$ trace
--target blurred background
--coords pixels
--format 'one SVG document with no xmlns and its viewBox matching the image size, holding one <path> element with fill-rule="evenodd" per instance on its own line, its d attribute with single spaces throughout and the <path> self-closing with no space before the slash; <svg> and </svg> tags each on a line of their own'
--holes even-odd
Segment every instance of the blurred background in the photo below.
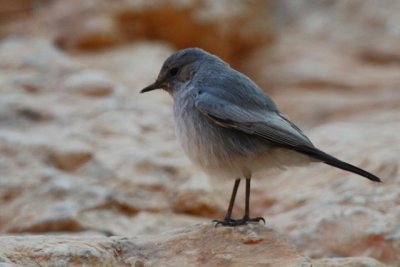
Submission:
<svg viewBox="0 0 400 267">
<path fill-rule="evenodd" d="M 267 224 L 286 236 L 299 252 L 312 258 L 331 257 L 368 256 L 388 264 L 400 263 L 400 0 L 337 0 L 233 0 L 159 0 L 155 1 L 135 0 L 0 0 L 0 234 L 51 234 L 145 236 L 154 235 L 186 225 L 224 217 L 233 182 L 211 179 L 194 168 L 182 153 L 175 140 L 170 97 L 162 91 L 140 95 L 139 90 L 154 81 L 163 62 L 174 51 L 187 47 L 200 47 L 217 55 L 256 81 L 277 103 L 281 110 L 305 132 L 319 148 L 374 173 L 384 180 L 384 184 L 375 184 L 355 175 L 322 165 L 258 174 L 252 183 L 252 214 L 265 217 Z M 241 217 L 244 206 L 242 187 L 234 214 Z"/>
</svg>

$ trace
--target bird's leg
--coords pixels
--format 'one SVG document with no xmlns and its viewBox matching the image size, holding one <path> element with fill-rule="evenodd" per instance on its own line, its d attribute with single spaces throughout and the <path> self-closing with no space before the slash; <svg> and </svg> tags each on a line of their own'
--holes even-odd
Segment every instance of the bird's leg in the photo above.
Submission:
<svg viewBox="0 0 400 267">
<path fill-rule="evenodd" d="M 228 210 L 226 215 L 224 219 L 222 220 L 213 220 L 216 224 L 216 226 L 220 225 L 225 226 L 235 226 L 244 225 L 248 223 L 249 222 L 258 222 L 263 221 L 265 224 L 265 222 L 264 218 L 260 217 L 250 218 L 249 213 L 250 215 L 250 184 L 251 180 L 250 178 L 246 178 L 246 186 L 245 207 L 245 214 L 243 218 L 241 219 L 235 220 L 231 218 L 231 215 L 238 187 L 239 187 L 240 179 L 236 179 L 231 198 Z"/>
<path fill-rule="evenodd" d="M 245 214 L 241 221 L 243 221 L 243 224 L 245 224 L 248 222 L 256 222 L 263 221 L 265 224 L 265 221 L 263 217 L 260 217 L 250 218 L 249 213 L 250 215 L 250 188 L 251 178 L 246 178 L 246 187 L 245 206 Z"/>
<path fill-rule="evenodd" d="M 232 212 L 236 196 L 237 192 L 240 182 L 240 178 L 237 178 L 235 181 L 231 196 L 231 197 L 228 209 L 226 214 L 223 220 L 214 220 L 213 222 L 217 223 L 216 224 L 216 226 L 220 224 L 224 226 L 227 226 L 234 221 L 231 217 Z"/>
<path fill-rule="evenodd" d="M 233 188 L 229 205 L 227 212 L 225 216 L 224 220 L 232 220 L 231 216 L 235 200 L 238 188 L 239 188 L 240 182 L 240 178 L 239 178 L 235 180 L 235 183 Z"/>
</svg>

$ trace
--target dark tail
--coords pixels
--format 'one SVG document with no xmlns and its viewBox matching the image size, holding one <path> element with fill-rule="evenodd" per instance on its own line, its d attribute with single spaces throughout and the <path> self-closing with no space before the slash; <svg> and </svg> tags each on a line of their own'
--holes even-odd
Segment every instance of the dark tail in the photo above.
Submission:
<svg viewBox="0 0 400 267">
<path fill-rule="evenodd" d="M 300 146 L 293 149 L 303 154 L 307 155 L 313 158 L 320 160 L 325 163 L 334 167 L 336 167 L 346 171 L 352 172 L 367 178 L 368 179 L 377 182 L 381 182 L 380 178 L 362 169 L 345 162 L 342 161 L 316 148 L 312 147 Z"/>
</svg>

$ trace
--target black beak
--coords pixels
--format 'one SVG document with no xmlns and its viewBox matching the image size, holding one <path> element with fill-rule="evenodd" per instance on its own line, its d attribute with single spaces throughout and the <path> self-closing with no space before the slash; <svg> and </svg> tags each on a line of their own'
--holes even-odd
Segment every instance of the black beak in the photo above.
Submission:
<svg viewBox="0 0 400 267">
<path fill-rule="evenodd" d="M 156 81 L 155 82 L 146 87 L 139 92 L 142 93 L 143 93 L 151 91 L 157 89 L 161 89 L 161 88 L 160 84 Z"/>
</svg>

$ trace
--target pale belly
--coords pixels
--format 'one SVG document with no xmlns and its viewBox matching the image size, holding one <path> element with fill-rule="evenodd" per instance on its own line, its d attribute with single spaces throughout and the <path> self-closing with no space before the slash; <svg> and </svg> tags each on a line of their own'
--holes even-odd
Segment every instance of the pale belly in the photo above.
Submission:
<svg viewBox="0 0 400 267">
<path fill-rule="evenodd" d="M 190 118 L 184 115 L 179 117 L 175 121 L 177 138 L 184 151 L 194 164 L 210 175 L 216 177 L 233 179 L 240 178 L 248 178 L 257 171 L 274 168 L 283 168 L 287 166 L 297 166 L 311 162 L 309 157 L 288 149 L 283 148 L 279 148 L 262 138 L 244 133 L 233 129 L 229 129 L 218 125 L 202 114 L 197 112 L 192 112 Z"/>
</svg>

